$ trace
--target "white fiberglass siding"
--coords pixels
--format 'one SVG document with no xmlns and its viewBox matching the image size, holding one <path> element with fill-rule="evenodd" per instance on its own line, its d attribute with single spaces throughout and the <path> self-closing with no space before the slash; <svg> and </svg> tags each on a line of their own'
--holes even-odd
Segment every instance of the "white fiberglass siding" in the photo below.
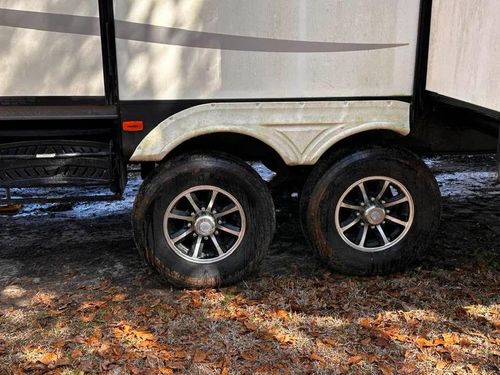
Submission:
<svg viewBox="0 0 500 375">
<path fill-rule="evenodd" d="M 100 37 L 96 35 L 81 35 L 65 32 L 58 32 L 34 29 L 40 26 L 44 28 L 58 27 L 57 22 L 40 21 L 40 17 L 46 17 L 45 15 L 79 16 L 92 17 L 82 32 L 95 32 L 95 26 L 98 22 L 98 0 L 0 0 L 0 96 L 104 96 L 101 44 Z M 74 28 L 69 21 L 68 29 Z"/>
<path fill-rule="evenodd" d="M 433 0 L 433 10 L 427 83 L 427 90 L 449 97 L 500 112 L 500 0 Z"/>
<path fill-rule="evenodd" d="M 121 100 L 264 98 L 344 97 L 412 95 L 420 0 L 414 0 L 200 0 L 117 0 L 115 5 L 120 93 Z M 287 51 L 289 45 L 281 40 L 291 40 L 306 43 L 300 48 L 309 49 L 308 42 L 344 43 L 339 47 L 342 51 L 316 52 L 296 52 L 295 45 Z M 266 38 L 264 51 L 256 51 L 261 47 L 258 40 L 245 40 L 245 37 Z M 222 33 L 222 39 L 230 35 L 229 42 L 217 45 Z M 145 25 L 154 25 L 153 29 L 140 29 Z"/>
</svg>

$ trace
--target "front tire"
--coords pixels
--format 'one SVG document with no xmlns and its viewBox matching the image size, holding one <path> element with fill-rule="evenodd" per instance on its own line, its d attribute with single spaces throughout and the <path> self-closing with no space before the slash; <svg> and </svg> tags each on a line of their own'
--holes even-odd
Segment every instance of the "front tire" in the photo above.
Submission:
<svg viewBox="0 0 500 375">
<path fill-rule="evenodd" d="M 303 226 L 315 250 L 330 268 L 341 273 L 364 276 L 386 274 L 402 270 L 415 261 L 426 247 L 433 231 L 438 227 L 440 215 L 440 194 L 435 178 L 424 163 L 416 155 L 401 149 L 372 148 L 347 155 L 335 162 L 320 176 L 308 182 L 310 193 L 306 202 L 301 202 L 305 210 L 303 217 Z"/>
<path fill-rule="evenodd" d="M 137 247 L 149 265 L 175 286 L 189 288 L 212 288 L 235 283 L 258 268 L 269 247 L 275 228 L 275 218 L 274 205 L 268 189 L 257 173 L 244 162 L 225 155 L 190 155 L 179 157 L 160 166 L 144 183 L 139 192 L 134 205 L 133 224 Z"/>
</svg>

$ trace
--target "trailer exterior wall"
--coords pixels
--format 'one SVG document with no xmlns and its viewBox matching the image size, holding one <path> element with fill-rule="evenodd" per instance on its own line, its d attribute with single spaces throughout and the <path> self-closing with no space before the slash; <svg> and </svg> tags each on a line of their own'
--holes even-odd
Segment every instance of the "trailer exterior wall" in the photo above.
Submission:
<svg viewBox="0 0 500 375">
<path fill-rule="evenodd" d="M 141 1 L 123 0 L 115 2 L 115 10 L 120 96 L 121 100 L 161 100 L 257 98 L 407 96 L 412 95 L 419 10 L 419 0 L 317 0 L 313 1 L 297 0 L 253 0 L 145 0 Z M 304 43 L 302 47 L 287 49 L 288 44 L 284 40 Z M 309 42 L 326 42 L 316 52 Z M 261 38 L 250 40 L 246 37 Z"/>
<path fill-rule="evenodd" d="M 0 97 L 67 96 L 104 96 L 104 90 L 101 44 L 99 33 L 98 0 L 0 0 Z M 91 17 L 97 21 L 89 23 L 89 30 L 94 25 L 95 30 L 91 30 L 95 35 L 88 35 L 40 30 L 30 27 L 34 19 L 41 19 L 46 15 L 54 15 Z M 48 29 L 52 26 L 49 21 L 44 21 Z M 16 27 L 17 24 L 26 27 Z"/>
<path fill-rule="evenodd" d="M 495 111 L 500 112 L 500 48 L 498 43 L 500 39 L 500 2 L 496 0 L 434 0 L 431 31 L 427 84 L 427 90 L 447 97 Z"/>
</svg>

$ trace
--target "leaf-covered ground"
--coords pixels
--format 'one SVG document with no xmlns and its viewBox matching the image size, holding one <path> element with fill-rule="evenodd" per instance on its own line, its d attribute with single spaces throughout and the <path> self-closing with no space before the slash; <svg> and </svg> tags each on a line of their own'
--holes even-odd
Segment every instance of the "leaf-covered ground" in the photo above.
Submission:
<svg viewBox="0 0 500 375">
<path fill-rule="evenodd" d="M 417 268 L 404 274 L 372 278 L 354 278 L 331 273 L 311 254 L 298 226 L 295 199 L 286 199 L 278 204 L 279 227 L 272 249 L 259 274 L 231 288 L 202 291 L 179 291 L 164 283 L 138 259 L 130 233 L 130 204 L 139 181 L 134 177 L 124 202 L 67 206 L 28 206 L 16 217 L 1 217 L 0 250 L 0 374 L 42 373 L 77 374 L 83 373 L 150 374 L 190 373 L 195 374 L 315 373 L 390 374 L 427 374 L 431 373 L 500 374 L 500 189 L 494 187 L 493 161 L 491 157 L 433 159 L 428 161 L 437 175 L 444 195 L 442 224 L 431 248 Z"/>
</svg>

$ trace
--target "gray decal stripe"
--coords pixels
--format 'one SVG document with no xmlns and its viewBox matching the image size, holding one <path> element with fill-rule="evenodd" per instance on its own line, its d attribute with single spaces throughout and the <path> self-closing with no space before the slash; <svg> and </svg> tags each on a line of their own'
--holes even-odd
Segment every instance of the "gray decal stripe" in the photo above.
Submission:
<svg viewBox="0 0 500 375">
<path fill-rule="evenodd" d="M 99 19 L 95 17 L 89 17 L 57 14 L 36 12 L 4 9 L 0 8 L 0 26 L 4 26 L 54 32 L 85 35 L 100 36 L 100 30 Z"/>
<path fill-rule="evenodd" d="M 154 43 L 175 45 L 179 46 L 241 51 L 266 52 L 288 52 L 303 53 L 361 51 L 383 49 L 404 46 L 409 44 L 385 44 L 351 43 L 316 42 L 239 36 L 206 32 L 192 31 L 183 29 L 150 25 L 121 21 L 117 21 L 115 25 L 117 37 L 122 39 Z"/>
<path fill-rule="evenodd" d="M 362 51 L 383 49 L 407 46 L 408 44 L 343 43 L 303 41 L 252 37 L 186 30 L 184 29 L 158 26 L 122 21 L 115 21 L 116 37 L 120 39 L 188 47 L 257 52 L 308 53 Z M 100 34 L 98 18 L 92 17 L 65 15 L 15 10 L 0 9 L 0 26 L 6 26 L 56 32 L 96 36 Z"/>
</svg>

